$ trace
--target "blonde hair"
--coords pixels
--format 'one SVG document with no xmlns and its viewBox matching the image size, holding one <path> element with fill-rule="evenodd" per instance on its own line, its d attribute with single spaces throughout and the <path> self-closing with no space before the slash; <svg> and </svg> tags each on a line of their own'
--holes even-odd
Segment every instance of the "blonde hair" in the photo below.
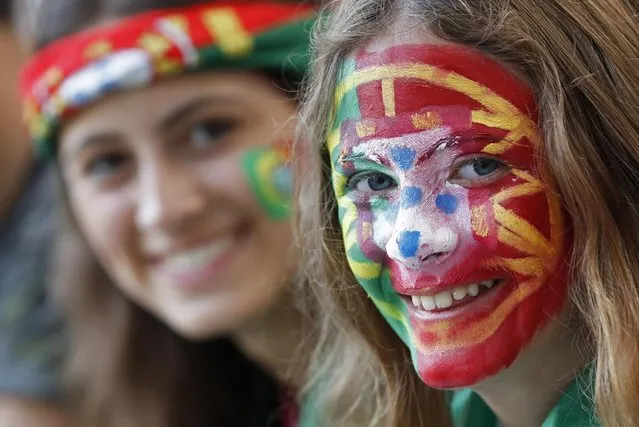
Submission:
<svg viewBox="0 0 639 427">
<path fill-rule="evenodd" d="M 418 383 L 403 345 L 387 327 L 350 272 L 346 262 L 334 197 L 330 184 L 330 165 L 325 143 L 332 98 L 341 61 L 356 48 L 381 33 L 400 18 L 415 18 L 442 39 L 476 48 L 514 68 L 524 76 L 536 93 L 544 142 L 540 148 L 547 174 L 558 190 L 564 208 L 571 218 L 575 235 L 572 298 L 581 315 L 592 349 L 596 370 L 594 397 L 599 418 L 606 427 L 628 426 L 628 420 L 639 420 L 639 358 L 636 351 L 639 334 L 639 211 L 639 40 L 638 6 L 635 0 L 584 1 L 544 0 L 340 0 L 318 25 L 314 35 L 314 60 L 302 113 L 304 154 L 306 174 L 300 188 L 300 235 L 305 254 L 304 270 L 310 277 L 312 299 L 318 301 L 321 332 L 308 389 L 315 391 L 323 426 L 421 426 L 420 417 L 430 416 L 432 425 L 447 425 L 441 395 Z M 367 423 L 358 418 L 369 410 L 371 416 Z"/>
</svg>

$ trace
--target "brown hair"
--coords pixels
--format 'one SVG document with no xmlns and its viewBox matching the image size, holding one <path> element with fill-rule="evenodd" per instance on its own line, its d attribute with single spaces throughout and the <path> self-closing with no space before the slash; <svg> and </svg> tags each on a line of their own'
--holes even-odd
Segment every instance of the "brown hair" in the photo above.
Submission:
<svg viewBox="0 0 639 427">
<path fill-rule="evenodd" d="M 619 427 L 628 425 L 628 420 L 639 420 L 639 360 L 636 341 L 639 334 L 639 265 L 636 260 L 639 249 L 639 41 L 638 6 L 636 0 L 585 1 L 541 0 L 340 0 L 326 20 L 320 22 L 314 36 L 315 56 L 302 115 L 304 127 L 307 174 L 300 190 L 300 226 L 314 298 L 322 304 L 323 334 L 315 354 L 314 376 L 308 386 L 315 391 L 327 420 L 323 425 L 348 425 L 334 410 L 349 401 L 348 409 L 353 413 L 375 406 L 375 415 L 384 421 L 367 425 L 408 427 L 422 424 L 405 416 L 421 404 L 426 413 L 446 415 L 440 400 L 432 396 L 431 406 L 424 405 L 422 395 L 407 403 L 398 397 L 406 398 L 411 389 L 425 389 L 405 374 L 410 361 L 406 354 L 398 350 L 389 356 L 389 349 L 404 346 L 368 316 L 375 310 L 347 267 L 334 197 L 330 187 L 330 165 L 325 144 L 332 98 L 341 62 L 355 49 L 402 18 L 414 19 L 443 39 L 479 49 L 521 72 L 536 93 L 544 139 L 540 154 L 547 160 L 546 171 L 557 188 L 564 207 L 572 219 L 575 236 L 572 299 L 580 310 L 596 366 L 595 397 L 597 414 L 605 426 Z M 366 375 L 353 368 L 355 357 L 361 357 Z M 360 393 L 357 400 L 348 400 L 355 387 Z"/>
<path fill-rule="evenodd" d="M 70 406 L 75 425 L 95 427 L 136 427 L 141 425 L 159 427 L 207 427 L 213 425 L 226 427 L 279 425 L 280 388 L 271 377 L 242 355 L 229 339 L 219 338 L 201 342 L 192 342 L 178 335 L 162 322 L 126 297 L 113 282 L 95 257 L 74 221 L 66 199 L 60 202 L 62 222 L 55 251 L 56 265 L 54 289 L 66 315 L 71 338 L 67 375 L 70 388 Z M 66 0 L 43 0 L 32 18 L 36 24 L 32 36 L 36 45 L 41 48 L 56 40 L 107 19 L 119 18 L 148 10 L 212 2 L 201 0 L 108 0 L 104 1 Z"/>
</svg>

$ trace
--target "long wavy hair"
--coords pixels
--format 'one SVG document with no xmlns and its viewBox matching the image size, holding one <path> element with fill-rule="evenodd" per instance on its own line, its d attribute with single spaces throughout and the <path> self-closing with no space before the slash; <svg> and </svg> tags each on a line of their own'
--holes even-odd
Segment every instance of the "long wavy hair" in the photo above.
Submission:
<svg viewBox="0 0 639 427">
<path fill-rule="evenodd" d="M 244 356 L 229 339 L 219 338 L 198 342 L 189 341 L 173 331 L 161 321 L 125 296 L 100 264 L 77 226 L 65 195 L 64 182 L 59 178 L 61 191 L 59 229 L 54 256 L 54 292 L 63 309 L 67 322 L 71 342 L 66 373 L 70 409 L 74 425 L 90 427 L 209 427 L 213 425 L 226 427 L 279 426 L 280 388 L 273 378 Z M 155 9 L 215 2 L 208 0 L 48 0 L 42 2 L 29 19 L 35 23 L 31 37 L 38 50 L 50 43 L 107 19 L 120 18 Z M 264 71 L 266 77 L 273 80 L 284 90 L 295 89 L 297 82 L 286 80 L 280 73 Z"/>
<path fill-rule="evenodd" d="M 347 55 L 403 18 L 414 19 L 442 39 L 479 49 L 521 73 L 534 90 L 540 112 L 543 141 L 540 151 L 549 178 L 555 184 L 564 208 L 571 217 L 575 235 L 571 300 L 579 312 L 596 369 L 594 397 L 598 417 L 605 426 L 621 427 L 639 419 L 639 362 L 638 350 L 639 324 L 639 75 L 639 5 L 636 0 L 582 1 L 546 0 L 343 0 L 333 2 L 314 33 L 314 63 L 310 74 L 302 116 L 301 148 L 305 154 L 306 178 L 301 184 L 299 228 L 311 285 L 309 298 L 319 301 L 323 329 L 315 354 L 308 390 L 314 391 L 325 426 L 423 426 L 420 417 L 431 416 L 431 425 L 446 425 L 442 396 L 419 383 L 403 345 L 386 327 L 347 266 L 337 215 L 336 202 L 330 184 L 330 166 L 326 143 L 332 99 L 340 65 Z M 372 416 L 367 424 L 357 418 L 368 411 Z"/>
</svg>

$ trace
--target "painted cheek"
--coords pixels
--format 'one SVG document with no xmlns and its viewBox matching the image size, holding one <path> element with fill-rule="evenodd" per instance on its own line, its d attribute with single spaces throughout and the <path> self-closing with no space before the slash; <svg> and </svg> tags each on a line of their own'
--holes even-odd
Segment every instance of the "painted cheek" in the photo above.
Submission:
<svg viewBox="0 0 639 427">
<path fill-rule="evenodd" d="M 253 193 L 263 212 L 271 219 L 277 221 L 287 220 L 290 215 L 293 181 L 291 168 L 287 165 L 288 159 L 285 151 L 271 148 L 257 148 L 246 152 L 241 159 L 242 170 Z"/>
</svg>

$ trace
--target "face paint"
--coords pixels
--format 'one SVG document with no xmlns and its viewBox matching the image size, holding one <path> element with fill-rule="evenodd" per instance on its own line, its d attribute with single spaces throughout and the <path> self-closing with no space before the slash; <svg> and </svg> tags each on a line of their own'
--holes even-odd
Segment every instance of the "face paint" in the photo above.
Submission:
<svg viewBox="0 0 639 427">
<path fill-rule="evenodd" d="M 282 148 L 275 148 L 261 147 L 246 152 L 242 158 L 242 167 L 255 197 L 268 217 L 276 221 L 289 219 L 292 194 L 292 172 L 289 166 L 289 157 L 288 149 Z"/>
<path fill-rule="evenodd" d="M 328 141 L 333 167 L 333 182 L 349 265 L 382 314 L 409 347 L 421 378 L 432 387 L 447 388 L 473 385 L 510 365 L 544 325 L 563 309 L 569 277 L 565 261 L 571 242 L 558 201 L 552 190 L 543 183 L 534 163 L 539 138 L 533 93 L 500 64 L 469 49 L 451 46 L 411 45 L 353 57 L 344 65 L 335 96 L 335 124 Z"/>
</svg>

